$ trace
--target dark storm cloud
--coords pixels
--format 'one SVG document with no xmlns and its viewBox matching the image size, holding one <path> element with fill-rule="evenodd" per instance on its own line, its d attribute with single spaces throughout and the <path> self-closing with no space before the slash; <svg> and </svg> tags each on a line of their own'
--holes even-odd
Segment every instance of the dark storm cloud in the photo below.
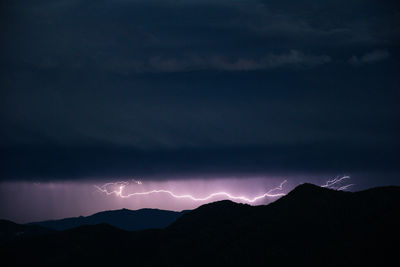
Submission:
<svg viewBox="0 0 400 267">
<path fill-rule="evenodd" d="M 107 66 L 109 71 L 118 71 L 123 74 L 153 72 L 177 72 L 201 70 L 234 71 L 247 71 L 268 69 L 284 67 L 307 68 L 329 63 L 332 59 L 326 55 L 308 55 L 296 50 L 291 50 L 286 53 L 278 54 L 269 54 L 260 58 L 244 58 L 230 59 L 219 56 L 202 57 L 193 55 L 183 58 L 174 58 L 152 57 L 144 61 L 120 61 Z"/>
<path fill-rule="evenodd" d="M 322 4 L 312 1 L 301 2 L 301 6 L 290 1 L 287 5 L 272 2 L 250 1 L 219 1 L 215 3 L 208 1 L 60 1 L 42 1 L 33 3 L 29 1 L 10 1 L 4 10 L 3 20 L 5 29 L 5 45 L 9 47 L 6 54 L 6 62 L 41 68 L 53 68 L 58 67 L 84 70 L 88 68 L 139 71 L 170 71 L 178 61 L 179 67 L 174 69 L 181 71 L 202 68 L 232 69 L 219 66 L 212 61 L 244 62 L 275 55 L 287 54 L 292 50 L 297 50 L 306 55 L 317 56 L 326 55 L 333 47 L 364 45 L 391 46 L 398 35 L 398 21 L 390 18 L 397 15 L 398 9 L 391 10 L 390 3 L 380 4 L 373 1 L 350 1 L 345 8 L 330 2 Z M 271 64 L 257 64 L 258 68 L 271 67 Z M 350 12 L 359 8 L 360 12 Z M 392 20 L 397 23 L 391 26 Z M 328 13 L 332 9 L 336 12 Z"/>
<path fill-rule="evenodd" d="M 400 21 L 398 5 L 389 1 L 346 1 L 346 5 L 333 1 L 202 1 L 198 0 L 178 1 L 57 1 L 44 0 L 40 1 L 3 1 L 1 5 L 0 106 L 1 179 L 62 179 L 94 176 L 191 172 L 242 172 L 277 170 L 310 171 L 326 169 L 345 171 L 368 169 L 394 171 L 397 161 L 394 151 L 399 148 L 399 95 L 398 54 Z"/>
<path fill-rule="evenodd" d="M 118 179 L 118 177 L 139 177 L 144 180 L 153 180 L 171 178 L 178 179 L 182 177 L 188 179 L 194 177 L 206 179 L 210 177 L 243 176 L 266 175 L 285 175 L 330 173 L 360 173 L 365 172 L 378 173 L 384 170 L 390 175 L 397 171 L 396 153 L 390 149 L 380 148 L 365 148 L 356 146 L 343 148 L 333 144 L 312 144 L 314 145 L 228 147 L 224 148 L 192 148 L 161 150 L 141 150 L 118 147 L 82 147 L 76 148 L 56 147 L 31 147 L 4 149 L 1 156 L 2 166 L 2 176 L 9 179 L 42 181 L 47 180 L 61 180 L 92 179 L 100 180 L 105 179 Z"/>
<path fill-rule="evenodd" d="M 362 55 L 361 57 L 353 56 L 349 59 L 349 63 L 355 65 L 359 65 L 373 63 L 381 61 L 387 59 L 390 55 L 388 51 L 384 50 L 376 50 L 369 53 Z"/>
</svg>

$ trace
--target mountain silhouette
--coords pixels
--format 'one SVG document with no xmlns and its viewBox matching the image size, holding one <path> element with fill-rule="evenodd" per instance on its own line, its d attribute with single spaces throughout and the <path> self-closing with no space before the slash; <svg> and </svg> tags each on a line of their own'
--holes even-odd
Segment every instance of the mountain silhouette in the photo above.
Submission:
<svg viewBox="0 0 400 267">
<path fill-rule="evenodd" d="M 19 239 L 23 237 L 29 237 L 36 236 L 44 234 L 52 233 L 55 231 L 54 230 L 40 226 L 34 225 L 25 225 L 17 224 L 13 222 L 6 220 L 0 220 L 0 243 L 16 239 Z"/>
<path fill-rule="evenodd" d="M 77 228 L 9 242 L 0 246 L 3 261 L 12 265 L 73 266 L 245 266 L 398 266 L 397 252 L 400 235 L 399 224 L 400 187 L 383 187 L 352 193 L 322 188 L 309 184 L 304 184 L 297 187 L 285 196 L 267 206 L 252 206 L 226 201 L 221 201 L 204 205 L 192 211 L 185 213 L 169 226 L 163 229 L 156 229 L 131 232 L 122 230 L 106 224 L 90 226 L 81 226 Z"/>
<path fill-rule="evenodd" d="M 105 223 L 127 231 L 134 231 L 155 228 L 163 228 L 169 225 L 187 211 L 179 212 L 155 209 L 146 209 L 134 210 L 122 209 L 120 210 L 115 210 L 100 212 L 86 217 L 82 216 L 57 220 L 52 220 L 30 223 L 30 225 L 37 225 L 56 230 L 65 230 L 84 225 L 93 225 Z"/>
</svg>

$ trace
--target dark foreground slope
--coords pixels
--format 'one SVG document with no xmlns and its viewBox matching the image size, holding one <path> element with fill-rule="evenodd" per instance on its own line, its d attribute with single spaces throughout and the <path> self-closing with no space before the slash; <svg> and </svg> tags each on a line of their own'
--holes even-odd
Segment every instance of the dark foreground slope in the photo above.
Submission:
<svg viewBox="0 0 400 267">
<path fill-rule="evenodd" d="M 0 220 L 0 243 L 4 243 L 13 240 L 18 240 L 23 239 L 27 237 L 33 237 L 51 233 L 54 233 L 55 231 L 51 229 L 40 226 L 34 225 L 22 225 L 6 220 Z"/>
<path fill-rule="evenodd" d="M 93 225 L 105 223 L 123 230 L 132 231 L 157 228 L 164 228 L 172 223 L 186 211 L 181 212 L 153 209 L 146 209 L 134 210 L 122 209 L 120 210 L 116 210 L 100 212 L 86 217 L 83 216 L 63 219 L 59 220 L 53 220 L 31 223 L 31 225 L 37 225 L 56 230 L 65 230 L 74 228 L 85 225 Z"/>
<path fill-rule="evenodd" d="M 170 226 L 162 230 L 151 230 L 136 232 L 126 232 L 107 225 L 87 226 L 66 231 L 8 243 L 0 248 L 4 262 L 26 265 L 45 265 L 52 266 L 61 265 L 70 266 L 74 265 L 149 266 L 375 266 L 398 266 L 397 256 L 400 219 L 399 215 L 400 187 L 383 187 L 355 193 L 335 191 L 308 184 L 303 184 L 271 205 L 253 207 L 228 201 L 223 201 L 205 205 L 185 214 Z"/>
</svg>

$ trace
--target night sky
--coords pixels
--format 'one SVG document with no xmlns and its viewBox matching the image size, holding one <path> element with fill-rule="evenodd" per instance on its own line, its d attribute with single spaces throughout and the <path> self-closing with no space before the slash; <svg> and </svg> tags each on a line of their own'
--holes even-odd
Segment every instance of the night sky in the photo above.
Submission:
<svg viewBox="0 0 400 267">
<path fill-rule="evenodd" d="M 125 207 L 135 209 L 146 207 L 179 210 L 195 207 L 204 203 L 174 199 L 164 194 L 122 199 L 115 195 L 103 194 L 94 188 L 108 182 L 129 181 L 131 192 L 162 189 L 200 197 L 221 190 L 252 197 L 279 186 L 283 180 L 287 180 L 283 193 L 300 183 L 311 182 L 320 185 L 337 176 L 349 175 L 354 186 L 348 189 L 358 190 L 381 185 L 400 185 L 400 74 L 400 6 L 397 1 L 379 0 L 303 0 L 272 1 L 252 0 L 36 0 L 4 0 L 0 5 L 0 217 L 21 222 L 92 214 L 98 211 Z M 255 204 L 265 204 L 271 200 L 264 200 Z"/>
</svg>

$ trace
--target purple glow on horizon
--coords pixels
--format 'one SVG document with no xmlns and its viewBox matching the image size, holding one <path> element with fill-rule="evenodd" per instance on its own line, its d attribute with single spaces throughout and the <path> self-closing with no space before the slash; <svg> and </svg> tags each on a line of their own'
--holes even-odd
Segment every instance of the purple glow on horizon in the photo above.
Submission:
<svg viewBox="0 0 400 267">
<path fill-rule="evenodd" d="M 109 196 L 96 189 L 94 185 L 102 185 L 106 181 L 86 180 L 85 181 L 61 182 L 62 181 L 37 183 L 31 182 L 6 182 L 0 183 L 0 201 L 8 205 L 0 205 L 0 219 L 6 219 L 21 223 L 52 219 L 58 219 L 68 217 L 87 216 L 100 211 L 125 208 L 134 210 L 144 208 L 153 208 L 178 211 L 196 208 L 201 205 L 220 200 L 227 199 L 226 195 L 218 195 L 203 201 L 194 201 L 186 199 L 177 199 L 168 194 L 154 194 L 131 198 L 122 198 L 114 194 Z M 131 193 L 135 190 L 143 192 L 154 190 L 163 190 L 170 191 L 177 195 L 185 195 L 189 194 L 200 198 L 214 193 L 223 191 L 235 196 L 243 196 L 249 198 L 257 197 L 278 186 L 285 179 L 277 178 L 254 177 L 245 179 L 239 178 L 209 178 L 203 179 L 193 178 L 186 180 L 181 179 L 175 180 L 146 180 L 141 184 L 130 179 L 130 186 L 125 189 L 127 193 Z M 271 199 L 263 199 L 254 204 L 266 204 L 277 199 L 277 197 Z M 281 193 L 287 193 L 288 187 Z M 116 182 L 120 179 L 112 179 Z"/>
<path fill-rule="evenodd" d="M 230 194 L 229 192 L 221 191 L 211 193 L 203 197 L 197 197 L 191 194 L 177 194 L 169 190 L 161 189 L 153 189 L 149 191 L 143 191 L 128 193 L 125 192 L 126 187 L 131 184 L 127 181 L 107 183 L 101 186 L 95 185 L 95 188 L 101 192 L 107 195 L 115 195 L 122 198 L 129 198 L 134 197 L 145 196 L 155 194 L 167 194 L 172 197 L 178 199 L 185 199 L 193 201 L 201 201 L 199 202 L 209 201 L 221 197 L 232 200 L 240 202 L 250 203 L 254 203 L 264 198 L 275 198 L 280 197 L 286 195 L 280 192 L 283 190 L 283 186 L 288 180 L 284 180 L 278 187 L 273 188 L 262 194 L 251 198 L 241 195 L 239 196 Z M 142 185 L 141 181 L 132 180 L 134 184 Z"/>
<path fill-rule="evenodd" d="M 75 182 L 47 182 L 43 183 L 25 182 L 6 182 L 0 183 L 0 201 L 8 205 L 0 205 L 0 219 L 7 219 L 20 223 L 80 216 L 87 216 L 101 211 L 125 208 L 134 210 L 144 208 L 153 208 L 178 211 L 196 208 L 207 203 L 227 199 L 238 202 L 256 205 L 268 204 L 289 192 L 299 182 L 293 182 L 292 178 L 287 184 L 283 178 L 250 177 L 245 179 L 241 178 L 209 178 L 205 179 L 151 180 L 140 181 L 131 179 L 120 183 L 90 180 Z M 345 179 L 335 178 L 334 182 L 329 181 L 322 186 L 345 191 L 350 185 L 339 184 Z"/>
</svg>

